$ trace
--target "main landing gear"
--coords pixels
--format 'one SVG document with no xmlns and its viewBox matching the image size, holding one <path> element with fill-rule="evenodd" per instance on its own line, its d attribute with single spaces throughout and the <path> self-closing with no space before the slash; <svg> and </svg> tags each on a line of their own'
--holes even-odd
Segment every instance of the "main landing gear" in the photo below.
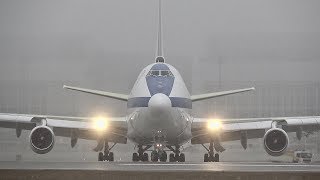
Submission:
<svg viewBox="0 0 320 180">
<path fill-rule="evenodd" d="M 209 153 L 205 153 L 204 156 L 204 162 L 219 162 L 219 155 L 218 153 L 214 153 L 214 151 L 213 142 L 210 142 L 209 147 L 210 148 L 208 148 L 202 144 L 202 145 L 208 152 Z"/>
<path fill-rule="evenodd" d="M 149 145 L 144 148 L 142 147 L 144 146 L 140 145 L 138 147 L 138 153 L 133 153 L 132 158 L 133 161 L 136 162 L 140 161 L 145 162 L 149 161 L 149 158 L 148 153 L 146 153 L 144 152 L 153 146 Z M 158 161 L 162 162 L 166 162 L 167 158 L 167 153 L 163 150 L 153 150 L 151 153 L 150 161 L 151 160 L 153 162 L 158 162 Z"/>
<path fill-rule="evenodd" d="M 168 153 L 164 150 L 153 150 L 151 153 L 151 161 L 154 162 L 158 162 L 158 161 L 162 162 L 166 162 L 168 157 L 167 154 Z M 179 148 L 176 149 L 176 150 L 171 147 L 172 146 L 167 146 L 168 148 L 174 152 L 175 153 L 170 153 L 169 158 L 169 162 L 185 162 L 185 157 L 184 153 L 180 153 Z"/>
<path fill-rule="evenodd" d="M 167 148 L 168 148 L 174 153 L 170 153 L 169 158 L 169 162 L 185 162 L 185 155 L 184 153 L 180 153 L 180 146 L 175 146 L 175 150 L 172 146 L 167 146 Z"/>
<path fill-rule="evenodd" d="M 134 162 L 141 161 L 145 162 L 149 160 L 148 154 L 144 152 L 147 150 L 152 146 L 150 145 L 149 145 L 143 148 L 143 146 L 142 145 L 138 145 L 138 153 L 134 153 L 133 152 L 132 159 Z"/>
<path fill-rule="evenodd" d="M 109 149 L 109 146 L 108 141 L 104 141 L 104 150 L 103 152 L 99 152 L 98 155 L 98 161 L 112 161 L 110 162 L 114 161 L 114 156 L 113 152 L 110 152 L 110 151 L 116 144 L 115 142 Z"/>
<path fill-rule="evenodd" d="M 155 148 L 151 153 L 150 158 L 151 162 L 159 162 L 157 161 L 163 162 L 167 162 L 168 158 L 167 152 L 162 148 L 162 145 L 158 144 L 159 146 L 158 148 L 157 144 Z M 133 153 L 132 158 L 133 161 L 136 162 L 140 161 L 144 162 L 149 161 L 149 158 L 147 153 L 144 152 L 153 146 L 149 145 L 144 147 L 142 145 L 138 145 L 138 153 Z M 175 153 L 170 153 L 169 158 L 169 162 L 185 162 L 185 155 L 184 153 L 180 153 L 179 146 L 176 146 L 175 149 L 171 146 L 165 146 L 169 149 Z"/>
</svg>

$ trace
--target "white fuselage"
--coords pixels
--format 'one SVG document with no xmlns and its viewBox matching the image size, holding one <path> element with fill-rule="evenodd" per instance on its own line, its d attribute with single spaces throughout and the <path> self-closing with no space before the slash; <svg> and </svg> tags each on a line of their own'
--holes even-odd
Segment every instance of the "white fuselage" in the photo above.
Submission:
<svg viewBox="0 0 320 180">
<path fill-rule="evenodd" d="M 192 104 L 189 93 L 182 78 L 177 70 L 171 65 L 164 63 L 155 63 L 148 66 L 142 70 L 135 83 L 130 94 L 127 106 L 128 110 L 127 120 L 128 122 L 128 132 L 127 137 L 132 141 L 140 145 L 152 145 L 156 143 L 160 143 L 166 145 L 181 145 L 191 139 L 191 129 L 192 117 L 190 114 Z"/>
</svg>

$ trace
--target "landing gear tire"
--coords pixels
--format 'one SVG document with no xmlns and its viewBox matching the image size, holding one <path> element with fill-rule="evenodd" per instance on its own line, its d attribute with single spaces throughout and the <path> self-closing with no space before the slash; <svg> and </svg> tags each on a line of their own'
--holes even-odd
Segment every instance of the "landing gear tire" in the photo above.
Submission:
<svg viewBox="0 0 320 180">
<path fill-rule="evenodd" d="M 219 162 L 220 160 L 219 154 L 218 153 L 214 153 L 214 150 L 213 141 L 211 141 L 208 148 L 206 148 L 202 143 L 202 145 L 208 152 L 209 153 L 205 153 L 204 156 L 204 162 Z"/>
<path fill-rule="evenodd" d="M 152 151 L 151 154 L 151 161 L 153 162 L 157 162 L 159 158 L 159 155 L 157 151 Z"/>
<path fill-rule="evenodd" d="M 219 162 L 219 154 L 216 153 L 215 156 L 214 160 L 215 158 L 215 162 Z"/>
<path fill-rule="evenodd" d="M 209 162 L 209 156 L 206 152 L 206 154 L 204 154 L 204 162 Z"/>
<path fill-rule="evenodd" d="M 98 155 L 98 161 L 103 161 L 104 159 L 103 153 L 101 152 L 99 152 Z"/>
<path fill-rule="evenodd" d="M 166 162 L 167 160 L 167 153 L 164 151 L 160 153 L 159 161 L 160 160 L 162 162 Z"/>
<path fill-rule="evenodd" d="M 136 162 L 140 161 L 145 162 L 149 161 L 149 157 L 148 153 L 146 153 L 147 150 L 151 147 L 152 147 L 151 145 L 147 145 L 143 147 L 143 145 L 139 144 L 141 145 L 136 146 L 138 147 L 138 152 L 133 153 L 132 157 L 132 161 L 135 162 Z"/>
<path fill-rule="evenodd" d="M 206 153 L 205 155 L 204 153 L 204 162 L 219 162 L 219 154 L 216 153 L 214 156 L 213 154 L 211 155 Z"/>
<path fill-rule="evenodd" d="M 169 162 L 175 162 L 175 155 L 172 153 L 170 153 L 169 158 Z"/>
<path fill-rule="evenodd" d="M 149 160 L 148 155 L 147 153 L 143 153 L 141 160 L 144 162 L 147 162 Z"/>
<path fill-rule="evenodd" d="M 137 153 L 133 153 L 132 160 L 132 161 L 136 162 L 139 161 L 139 158 Z"/>
<path fill-rule="evenodd" d="M 98 157 L 98 161 L 114 161 L 114 156 L 113 152 L 109 152 L 108 154 L 106 153 L 104 154 L 103 152 L 99 152 Z"/>
<path fill-rule="evenodd" d="M 99 152 L 98 155 L 98 161 L 114 161 L 114 156 L 113 152 L 110 152 L 110 151 L 116 144 L 115 142 L 114 145 L 110 148 L 109 149 L 109 144 L 107 140 L 106 140 L 102 143 L 104 143 L 103 152 Z M 100 147 L 99 149 L 101 149 Z"/>
<path fill-rule="evenodd" d="M 171 153 L 169 156 L 169 162 L 185 162 L 185 154 L 183 153 L 179 154 L 175 154 Z"/>
<path fill-rule="evenodd" d="M 183 153 L 181 153 L 179 157 L 179 160 L 177 161 L 181 162 L 185 162 L 185 154 Z"/>
<path fill-rule="evenodd" d="M 110 152 L 108 156 L 108 160 L 111 162 L 115 161 L 114 160 L 114 156 L 113 152 Z"/>
<path fill-rule="evenodd" d="M 165 146 L 169 148 L 167 149 L 169 149 L 174 153 L 170 153 L 169 160 L 169 162 L 185 162 L 185 155 L 184 153 L 180 153 L 180 146 L 178 145 L 176 145 L 174 149 L 172 146 Z"/>
</svg>

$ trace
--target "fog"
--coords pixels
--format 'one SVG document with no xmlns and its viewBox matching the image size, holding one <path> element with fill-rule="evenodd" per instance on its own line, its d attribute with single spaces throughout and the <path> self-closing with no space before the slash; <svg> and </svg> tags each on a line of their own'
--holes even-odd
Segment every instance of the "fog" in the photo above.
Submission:
<svg viewBox="0 0 320 180">
<path fill-rule="evenodd" d="M 93 96 L 67 92 L 61 88 L 62 84 L 67 84 L 122 93 L 129 93 L 137 75 L 144 66 L 154 61 L 157 25 L 157 1 L 142 0 L 130 1 L 75 1 L 12 1 L 1 1 L 0 12 L 0 73 L 1 89 L 0 93 L 1 111 L 17 111 L 21 113 L 48 113 L 88 115 L 102 110 L 115 115 L 123 115 L 125 111 L 125 104 Z M 225 89 L 231 87 L 237 88 L 251 86 L 258 82 L 262 84 L 278 84 L 283 88 L 289 82 L 299 85 L 312 82 L 313 91 L 319 92 L 319 54 L 320 40 L 319 1 L 293 1 L 289 0 L 259 1 L 251 0 L 235 1 L 226 0 L 214 1 L 209 0 L 195 1 L 178 0 L 163 2 L 164 44 L 166 62 L 175 66 L 184 77 L 190 92 L 194 94 Z M 313 113 L 317 110 L 319 101 L 311 103 L 317 106 Z M 115 102 L 117 106 L 109 106 Z"/>
<path fill-rule="evenodd" d="M 320 108 L 320 20 L 320 1 L 316 0 L 192 0 L 163 0 L 163 17 L 164 51 L 166 62 L 176 67 L 183 77 L 191 94 L 197 94 L 208 92 L 255 86 L 257 90 L 251 93 L 230 96 L 198 102 L 193 105 L 193 113 L 197 116 L 221 116 L 226 118 L 318 115 Z M 157 1 L 153 0 L 97 0 L 93 1 L 77 0 L 57 0 L 53 1 L 35 0 L 1 0 L 0 8 L 0 112 L 88 116 L 103 112 L 112 116 L 123 116 L 126 111 L 126 104 L 118 101 L 86 94 L 72 92 L 62 89 L 63 84 L 128 94 L 141 69 L 154 62 L 157 36 Z"/>
</svg>

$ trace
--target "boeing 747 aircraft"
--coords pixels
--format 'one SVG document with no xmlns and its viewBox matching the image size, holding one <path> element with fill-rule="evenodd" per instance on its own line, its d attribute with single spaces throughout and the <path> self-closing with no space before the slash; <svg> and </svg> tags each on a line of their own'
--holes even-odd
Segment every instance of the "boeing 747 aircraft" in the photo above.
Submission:
<svg viewBox="0 0 320 180">
<path fill-rule="evenodd" d="M 98 152 L 98 161 L 114 161 L 114 155 L 111 150 L 117 143 L 126 144 L 129 140 L 137 145 L 138 150 L 132 154 L 132 161 L 156 161 L 185 162 L 185 156 L 181 151 L 181 146 L 190 140 L 192 144 L 202 145 L 207 151 L 204 155 L 204 162 L 219 162 L 219 154 L 225 150 L 221 142 L 240 140 L 242 147 L 247 149 L 247 139 L 263 138 L 263 145 L 267 153 L 273 156 L 279 156 L 285 153 L 289 143 L 288 132 L 295 132 L 299 140 L 303 131 L 319 131 L 320 117 L 291 117 L 269 118 L 235 119 L 213 119 L 192 117 L 191 112 L 193 102 L 254 90 L 254 88 L 250 88 L 196 95 L 190 95 L 180 74 L 174 67 L 165 62 L 162 41 L 161 2 L 159 1 L 159 22 L 157 50 L 155 62 L 145 67 L 139 75 L 129 95 L 68 86 L 64 86 L 64 88 L 127 102 L 127 115 L 123 117 L 70 117 L 22 114 L 0 114 L 0 127 L 16 129 L 16 137 L 20 137 L 22 130 L 30 130 L 30 146 L 35 153 L 42 154 L 50 152 L 54 146 L 56 136 L 69 137 L 71 141 L 71 146 L 74 147 L 79 139 L 97 140 L 97 146 L 93 149 Z M 148 150 L 152 150 L 149 158 Z M 171 152 L 168 159 L 167 152 Z"/>
</svg>

